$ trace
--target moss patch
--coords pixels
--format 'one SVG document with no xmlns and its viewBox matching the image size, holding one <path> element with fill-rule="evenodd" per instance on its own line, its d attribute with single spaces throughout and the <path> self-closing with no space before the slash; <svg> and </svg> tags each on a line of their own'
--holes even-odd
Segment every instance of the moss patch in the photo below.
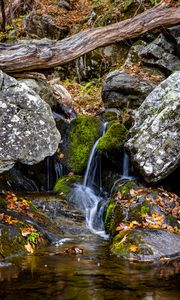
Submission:
<svg viewBox="0 0 180 300">
<path fill-rule="evenodd" d="M 129 194 L 130 193 L 130 189 L 134 186 L 135 186 L 137 185 L 133 182 L 131 181 L 129 181 L 127 182 L 120 187 L 120 192 L 122 195 L 122 196 L 126 198 Z"/>
<path fill-rule="evenodd" d="M 69 145 L 68 150 L 67 164 L 70 170 L 78 174 L 81 174 L 84 170 L 87 164 L 88 158 L 92 147 L 98 137 L 100 137 L 101 131 L 101 121 L 97 118 L 84 115 L 79 115 L 76 119 L 72 121 L 70 135 L 70 141 Z"/>
<path fill-rule="evenodd" d="M 99 141 L 98 145 L 97 146 L 98 151 L 102 152 L 103 151 L 108 151 L 121 148 L 126 140 L 128 132 L 128 131 L 125 126 L 121 124 L 117 121 L 114 121 L 109 127 L 107 131 Z"/>
<path fill-rule="evenodd" d="M 59 193 L 63 193 L 66 197 L 71 191 L 72 186 L 74 183 L 78 183 L 82 182 L 82 177 L 80 176 L 64 176 L 60 178 L 59 178 L 56 183 L 53 189 L 54 192 Z"/>
<path fill-rule="evenodd" d="M 111 201 L 108 206 L 106 212 L 105 219 L 104 223 L 106 232 L 113 236 L 116 234 L 116 228 L 120 222 L 124 219 L 124 214 L 123 207 L 120 205 L 116 205 L 114 201 Z"/>
</svg>

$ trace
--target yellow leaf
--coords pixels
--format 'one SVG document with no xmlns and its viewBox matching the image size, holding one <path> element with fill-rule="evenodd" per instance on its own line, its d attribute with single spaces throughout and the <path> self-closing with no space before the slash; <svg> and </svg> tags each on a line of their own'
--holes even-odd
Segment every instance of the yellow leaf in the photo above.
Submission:
<svg viewBox="0 0 180 300">
<path fill-rule="evenodd" d="M 64 158 L 64 154 L 62 152 L 59 156 L 60 158 Z"/>
<path fill-rule="evenodd" d="M 30 253 L 34 253 L 34 250 L 33 245 L 32 245 L 28 242 L 25 246 L 24 244 L 25 249 Z"/>
<path fill-rule="evenodd" d="M 130 251 L 133 252 L 137 252 L 137 248 L 138 249 L 136 245 L 131 245 L 130 247 Z"/>
<path fill-rule="evenodd" d="M 131 222 L 129 226 L 131 228 L 140 226 L 141 224 L 134 220 L 134 221 Z"/>
</svg>

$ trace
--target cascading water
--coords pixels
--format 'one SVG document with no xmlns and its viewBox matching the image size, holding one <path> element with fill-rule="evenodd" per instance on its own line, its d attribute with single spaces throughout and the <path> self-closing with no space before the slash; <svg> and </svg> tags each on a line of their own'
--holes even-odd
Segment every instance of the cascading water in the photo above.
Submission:
<svg viewBox="0 0 180 300">
<path fill-rule="evenodd" d="M 97 152 L 97 146 L 99 138 L 95 143 L 91 151 L 88 162 L 84 178 L 83 185 L 77 184 L 74 188 L 73 192 L 71 196 L 71 200 L 80 210 L 85 211 L 86 217 L 86 224 L 89 229 L 94 233 L 103 237 L 106 238 L 109 236 L 105 234 L 104 227 L 103 216 L 105 208 L 107 201 L 100 195 L 102 192 L 101 168 L 101 161 L 99 156 Z M 103 123 L 103 134 L 104 134 L 108 123 Z"/>
<path fill-rule="evenodd" d="M 122 175 L 121 179 L 126 179 L 131 180 L 133 179 L 132 175 L 131 177 L 129 173 L 130 169 L 130 162 L 129 157 L 126 152 L 124 152 L 123 161 L 123 166 Z"/>
<path fill-rule="evenodd" d="M 111 189 L 110 194 L 112 194 L 114 190 L 117 185 L 118 184 L 124 180 L 132 180 L 135 178 L 132 176 L 130 176 L 130 162 L 129 157 L 126 152 L 124 152 L 123 157 L 122 171 L 121 172 L 120 178 L 117 179 L 114 183 Z"/>
<path fill-rule="evenodd" d="M 52 191 L 54 184 L 57 180 L 59 178 L 62 176 L 63 176 L 63 169 L 61 163 L 56 157 L 55 155 L 51 156 L 46 157 L 45 162 L 46 180 L 46 182 L 45 187 L 47 192 Z"/>
</svg>

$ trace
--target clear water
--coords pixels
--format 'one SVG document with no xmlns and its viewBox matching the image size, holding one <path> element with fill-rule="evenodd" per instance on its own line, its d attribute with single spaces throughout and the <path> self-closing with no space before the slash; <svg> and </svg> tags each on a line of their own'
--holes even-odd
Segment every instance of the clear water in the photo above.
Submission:
<svg viewBox="0 0 180 300">
<path fill-rule="evenodd" d="M 108 241 L 102 239 L 94 235 L 89 235 L 63 240 L 58 246 L 52 246 L 36 254 L 25 257 L 18 257 L 11 260 L 13 266 L 4 267 L 0 268 L 0 299 L 4 300 L 41 300 L 45 300 L 49 299 L 54 300 L 113 300 L 133 300 L 138 299 L 149 300 L 176 300 L 180 299 L 180 273 L 178 273 L 180 269 L 180 261 L 172 262 L 151 266 L 152 265 L 133 264 L 112 256 L 108 253 Z M 77 246 L 84 249 L 84 254 L 64 254 L 65 249 L 73 246 Z"/>
<path fill-rule="evenodd" d="M 101 172 L 101 160 L 97 152 L 97 147 L 100 137 L 95 143 L 92 148 L 90 154 L 83 182 L 83 185 L 77 184 L 74 188 L 70 200 L 78 208 L 85 214 L 86 220 L 86 226 L 90 229 L 92 233 L 99 235 L 104 238 L 108 238 L 108 236 L 104 230 L 104 221 L 103 223 L 104 210 L 107 202 L 106 199 L 102 198 L 100 195 L 103 189 L 102 187 Z M 102 135 L 104 135 L 107 127 L 107 122 L 103 124 Z"/>
</svg>

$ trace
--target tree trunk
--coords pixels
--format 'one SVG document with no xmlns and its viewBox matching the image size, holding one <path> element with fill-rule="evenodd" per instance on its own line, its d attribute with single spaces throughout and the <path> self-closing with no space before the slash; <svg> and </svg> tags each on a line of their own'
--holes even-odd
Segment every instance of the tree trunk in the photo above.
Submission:
<svg viewBox="0 0 180 300">
<path fill-rule="evenodd" d="M 1 26 L 3 32 L 5 32 L 6 21 L 5 10 L 4 0 L 0 0 L 0 5 L 2 17 Z"/>
<path fill-rule="evenodd" d="M 180 23 L 180 5 L 172 7 L 163 0 L 160 4 L 130 19 L 100 28 L 90 29 L 79 33 L 60 41 L 43 40 L 24 43 L 10 44 L 0 44 L 0 67 L 3 71 L 11 73 L 27 70 L 42 69 L 49 68 L 64 64 L 77 58 L 84 54 L 97 48 L 103 46 L 127 39 L 136 37 L 148 31 L 153 30 L 162 26 L 171 26 Z"/>
</svg>

